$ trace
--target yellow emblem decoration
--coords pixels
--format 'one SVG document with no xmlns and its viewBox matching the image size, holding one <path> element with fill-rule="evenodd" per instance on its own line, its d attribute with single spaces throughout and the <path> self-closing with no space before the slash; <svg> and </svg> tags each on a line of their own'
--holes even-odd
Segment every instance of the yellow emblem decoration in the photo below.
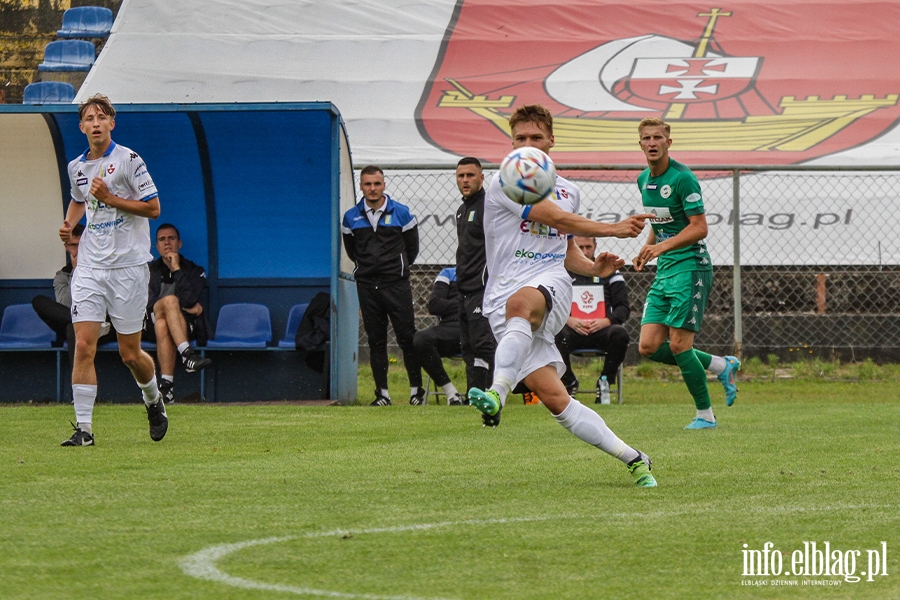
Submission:
<svg viewBox="0 0 900 600">
<path fill-rule="evenodd" d="M 823 101 L 814 95 L 799 101 L 793 96 L 782 97 L 779 103 L 781 115 L 747 116 L 741 119 L 698 120 L 679 120 L 684 111 L 684 104 L 673 103 L 666 112 L 665 118 L 677 126 L 678 145 L 681 151 L 767 151 L 800 152 L 812 148 L 873 111 L 896 105 L 900 95 L 892 94 L 880 99 L 868 94 L 856 99 L 839 96 Z M 554 116 L 555 151 L 560 152 L 627 152 L 635 149 L 638 119 L 608 119 L 602 118 Z M 517 97 L 508 95 L 493 99 L 472 93 L 456 80 L 446 79 L 455 89 L 445 90 L 438 104 L 442 108 L 464 108 L 489 121 L 509 137 L 508 115 L 500 111 L 512 107 Z M 693 57 L 705 57 L 717 18 L 731 16 L 730 12 L 713 9 L 698 16 L 710 17 Z"/>
</svg>

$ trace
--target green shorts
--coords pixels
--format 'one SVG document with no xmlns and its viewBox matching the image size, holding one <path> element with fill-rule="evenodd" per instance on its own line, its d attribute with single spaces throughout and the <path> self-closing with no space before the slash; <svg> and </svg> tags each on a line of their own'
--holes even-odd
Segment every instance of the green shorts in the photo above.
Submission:
<svg viewBox="0 0 900 600">
<path fill-rule="evenodd" d="M 641 324 L 663 324 L 667 326 L 696 332 L 700 330 L 713 278 L 712 271 L 688 271 L 661 278 L 655 279 L 648 293 L 644 306 Z"/>
</svg>

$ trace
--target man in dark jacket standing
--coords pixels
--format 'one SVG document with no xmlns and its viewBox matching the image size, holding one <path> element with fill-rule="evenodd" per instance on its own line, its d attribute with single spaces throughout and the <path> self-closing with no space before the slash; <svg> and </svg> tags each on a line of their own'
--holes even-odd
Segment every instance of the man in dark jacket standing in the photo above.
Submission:
<svg viewBox="0 0 900 600">
<path fill-rule="evenodd" d="M 206 318 L 199 300 L 207 281 L 205 270 L 180 254 L 182 243 L 178 229 L 173 224 L 163 223 L 156 230 L 156 247 L 160 257 L 149 264 L 150 275 L 147 312 L 149 317 L 145 320 L 143 340 L 157 343 L 157 359 L 159 363 L 161 377 L 159 389 L 164 401 L 170 404 L 174 399 L 174 373 L 176 361 L 176 353 L 181 356 L 186 371 L 190 373 L 206 368 L 212 363 L 211 359 L 201 356 L 190 347 L 189 340 L 196 340 L 198 344 L 205 345 L 208 338 Z"/>
<path fill-rule="evenodd" d="M 483 221 L 485 191 L 483 186 L 484 176 L 481 163 L 477 158 L 465 157 L 458 162 L 456 177 L 458 188 L 462 195 L 462 203 L 456 213 L 458 241 L 457 258 L 457 285 L 460 296 L 460 327 L 461 347 L 467 375 L 467 388 L 489 389 L 492 382 L 494 356 L 496 348 L 496 341 L 487 318 L 482 315 L 482 302 L 488 275 L 486 265 L 485 245 Z"/>
<path fill-rule="evenodd" d="M 410 384 L 410 404 L 421 405 L 426 403 L 420 368 L 413 347 L 415 324 L 411 286 L 409 281 L 410 267 L 418 255 L 419 239 L 416 218 L 405 205 L 395 201 L 385 194 L 384 174 L 381 168 L 371 164 L 363 168 L 360 175 L 360 188 L 364 198 L 344 214 L 342 225 L 342 236 L 347 255 L 355 264 L 354 275 L 356 280 L 363 325 L 368 338 L 371 365 L 376 388 L 373 406 L 386 406 L 392 404 L 388 389 L 387 325 L 390 320 L 402 353 Z"/>
</svg>

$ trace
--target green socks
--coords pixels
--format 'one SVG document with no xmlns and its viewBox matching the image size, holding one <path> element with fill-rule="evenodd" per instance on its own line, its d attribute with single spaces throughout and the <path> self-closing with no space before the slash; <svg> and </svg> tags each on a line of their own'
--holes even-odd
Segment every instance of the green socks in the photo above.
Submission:
<svg viewBox="0 0 900 600">
<path fill-rule="evenodd" d="M 696 351 L 692 348 L 677 355 L 672 355 L 675 362 L 681 369 L 682 376 L 694 401 L 698 411 L 709 409 L 711 404 L 706 377 L 706 370 L 697 354 L 703 354 Z M 669 344 L 664 344 L 667 348 Z M 706 357 L 711 357 L 707 353 Z"/>
<path fill-rule="evenodd" d="M 671 350 L 669 341 L 666 341 L 658 348 L 654 354 L 649 357 L 649 360 L 670 365 L 679 365 Z M 712 355 L 694 348 L 694 351 L 702 366 L 706 371 L 709 367 L 712 360 Z"/>
</svg>

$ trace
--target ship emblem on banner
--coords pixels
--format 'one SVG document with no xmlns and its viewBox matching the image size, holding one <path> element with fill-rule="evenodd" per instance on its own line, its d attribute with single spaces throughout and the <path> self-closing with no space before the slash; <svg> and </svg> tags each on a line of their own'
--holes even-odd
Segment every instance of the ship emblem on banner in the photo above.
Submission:
<svg viewBox="0 0 900 600">
<path fill-rule="evenodd" d="M 508 117 L 516 106 L 541 102 L 553 112 L 556 163 L 635 164 L 641 162 L 636 124 L 646 116 L 661 116 L 671 124 L 678 160 L 707 164 L 794 164 L 867 143 L 894 125 L 899 117 L 896 70 L 878 35 L 870 34 L 881 25 L 854 13 L 853 5 L 770 3 L 698 10 L 697 5 L 674 4 L 662 11 L 633 5 L 579 2 L 569 6 L 533 0 L 514 12 L 516 21 L 526 20 L 531 26 L 510 25 L 510 12 L 485 0 L 465 0 L 447 34 L 434 76 L 419 105 L 417 120 L 421 131 L 434 145 L 459 155 L 474 155 L 498 163 L 510 148 Z M 849 37 L 835 27 L 848 27 L 854 44 L 830 43 Z M 887 31 L 881 36 L 896 44 L 895 35 Z"/>
</svg>

